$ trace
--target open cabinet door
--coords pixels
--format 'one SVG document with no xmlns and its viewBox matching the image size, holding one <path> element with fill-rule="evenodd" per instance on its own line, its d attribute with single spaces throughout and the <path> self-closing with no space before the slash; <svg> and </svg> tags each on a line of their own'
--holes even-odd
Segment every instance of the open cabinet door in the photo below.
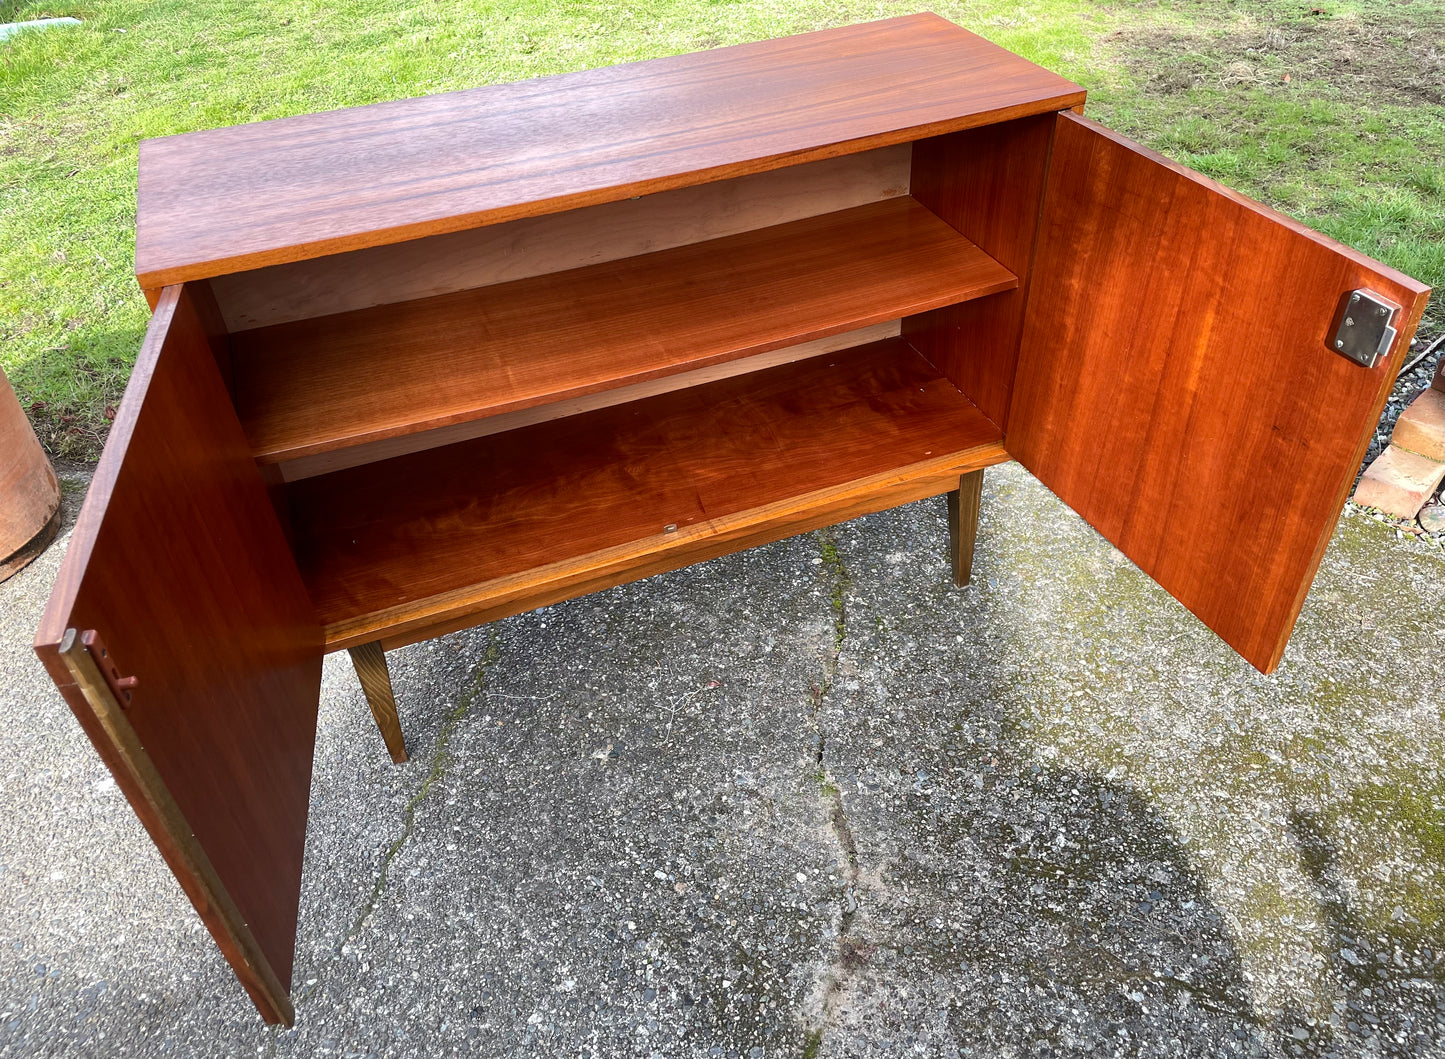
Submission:
<svg viewBox="0 0 1445 1059">
<path fill-rule="evenodd" d="M 1429 293 L 1425 286 L 1071 113 L 1057 119 L 1018 368 L 1005 441 L 1007 451 L 1256 667 L 1268 673 L 1278 664 Z M 1399 335 L 1374 367 L 1363 366 L 1330 348 L 1343 298 L 1363 287 L 1400 307 L 1392 319 Z"/>
<path fill-rule="evenodd" d="M 322 631 L 236 417 L 221 373 L 228 354 L 207 286 L 164 289 L 36 638 L 36 651 L 263 1016 L 272 1023 L 294 1021 L 289 996 L 320 682 Z"/>
</svg>

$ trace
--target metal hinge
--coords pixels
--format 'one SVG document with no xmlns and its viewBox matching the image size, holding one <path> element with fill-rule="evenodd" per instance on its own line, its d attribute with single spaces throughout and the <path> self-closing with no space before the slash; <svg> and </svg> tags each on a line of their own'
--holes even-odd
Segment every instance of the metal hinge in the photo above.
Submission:
<svg viewBox="0 0 1445 1059">
<path fill-rule="evenodd" d="M 1387 355 L 1398 334 L 1398 330 L 1393 324 L 1401 307 L 1365 287 L 1351 291 L 1341 299 L 1341 305 L 1336 315 L 1333 336 L 1327 343 L 1330 348 L 1364 367 L 1373 368 L 1380 358 Z"/>
<path fill-rule="evenodd" d="M 122 676 L 112 657 L 95 630 L 87 630 L 80 634 L 80 642 L 87 649 L 118 702 L 124 707 L 128 707 L 132 702 L 133 691 L 138 686 L 138 679 L 134 676 Z"/>
</svg>

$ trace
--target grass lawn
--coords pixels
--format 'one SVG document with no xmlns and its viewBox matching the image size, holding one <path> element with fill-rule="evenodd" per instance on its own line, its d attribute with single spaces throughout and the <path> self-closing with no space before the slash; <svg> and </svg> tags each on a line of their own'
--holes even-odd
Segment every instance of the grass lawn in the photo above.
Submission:
<svg viewBox="0 0 1445 1059">
<path fill-rule="evenodd" d="M 132 276 L 137 142 L 144 138 L 646 58 L 916 11 L 922 5 L 854 0 L 644 0 L 634 3 L 536 2 L 532 0 L 91 0 L 0 0 L 0 22 L 72 14 L 85 25 L 20 35 L 0 44 L 0 360 L 52 453 L 73 458 L 95 457 L 141 339 L 149 312 Z M 1445 280 L 1445 0 L 1157 0 L 1008 0 L 941 0 L 932 9 L 1086 86 L 1093 117 L 1437 287 Z M 1435 304 L 1421 333 L 1437 331 L 1445 313 Z"/>
</svg>

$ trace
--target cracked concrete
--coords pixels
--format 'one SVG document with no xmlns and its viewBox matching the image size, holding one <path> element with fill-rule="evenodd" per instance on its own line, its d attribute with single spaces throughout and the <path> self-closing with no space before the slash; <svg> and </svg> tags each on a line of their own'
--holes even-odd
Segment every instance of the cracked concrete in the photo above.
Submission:
<svg viewBox="0 0 1445 1059">
<path fill-rule="evenodd" d="M 817 779 L 824 810 L 841 858 L 846 886 L 841 895 L 836 933 L 831 959 L 821 970 L 804 1010 L 806 1028 L 801 1055 L 809 1059 L 819 1054 L 828 1031 L 837 1020 L 839 1002 L 857 965 L 857 938 L 854 927 L 858 916 L 857 890 L 860 879 L 857 844 L 848 818 L 841 791 L 829 771 L 826 734 L 821 721 L 823 706 L 833 688 L 847 632 L 846 592 L 852 583 L 837 549 L 836 531 L 831 526 L 815 533 L 821 547 L 824 578 L 833 614 L 833 650 L 825 656 L 822 676 L 813 689 L 811 718 L 815 730 Z"/>
<path fill-rule="evenodd" d="M 487 669 L 498 659 L 494 637 L 489 643 L 470 683 L 454 706 L 449 711 L 433 745 L 425 777 L 403 809 L 400 834 L 390 843 L 382 857 L 373 887 L 350 927 L 332 950 L 336 956 L 349 955 L 350 946 L 369 923 L 377 903 L 385 891 L 392 863 L 415 830 L 417 809 L 444 774 L 451 761 L 449 750 L 450 738 L 458 723 L 464 718 L 483 689 Z M 297 1005 L 303 1004 L 315 993 L 327 969 L 321 968 L 304 989 L 297 991 L 294 1000 Z"/>
<path fill-rule="evenodd" d="M 1445 1055 L 1445 736 L 1438 690 L 1445 685 L 1445 561 L 1360 516 L 1344 518 L 1280 672 L 1260 678 L 1016 466 L 987 473 L 973 586 L 953 589 L 944 555 L 943 501 L 924 502 L 390 654 L 412 764 L 391 766 L 344 654 L 326 661 L 297 949 L 295 1029 L 265 1029 L 27 647 L 60 551 L 0 588 L 0 752 L 6 804 L 0 822 L 0 1055 L 606 1056 Z"/>
</svg>

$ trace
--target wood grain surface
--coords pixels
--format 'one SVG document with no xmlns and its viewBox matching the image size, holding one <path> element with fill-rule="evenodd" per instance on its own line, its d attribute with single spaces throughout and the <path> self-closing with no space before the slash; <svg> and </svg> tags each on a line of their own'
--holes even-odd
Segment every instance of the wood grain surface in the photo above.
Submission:
<svg viewBox="0 0 1445 1059">
<path fill-rule="evenodd" d="M 911 190 L 914 197 L 1020 278 L 1020 288 L 992 298 L 958 303 L 907 319 L 902 330 L 912 343 L 950 378 L 995 424 L 1005 428 L 1015 374 L 1026 298 L 1054 123 L 1053 115 L 1042 115 L 928 139 L 914 145 Z"/>
<path fill-rule="evenodd" d="M 1062 113 L 1057 122 L 1046 201 L 1006 441 L 1009 452 L 1256 667 L 1268 673 L 1277 666 L 1428 295 L 1425 286 L 1077 116 Z M 1341 295 L 1365 285 L 1402 305 L 1400 334 L 1390 355 L 1372 370 L 1357 366 L 1324 345 Z"/>
<path fill-rule="evenodd" d="M 960 472 L 1002 460 L 999 432 L 935 369 L 901 340 L 897 339 L 289 485 L 299 561 L 335 648 L 371 639 L 393 647 L 404 634 L 450 620 L 462 624 L 504 601 L 518 609 L 559 587 L 574 594 L 598 578 L 613 584 L 795 531 L 820 511 L 855 513 L 957 488 Z"/>
<path fill-rule="evenodd" d="M 38 631 L 36 650 L 263 1015 L 274 1022 L 285 1018 L 266 998 L 216 908 L 216 897 L 187 865 L 171 829 L 154 813 L 57 652 L 67 629 L 97 630 L 123 674 L 139 680 L 125 715 L 154 767 L 281 983 L 290 984 L 320 677 L 322 632 L 219 375 L 202 312 L 183 288 L 173 286 L 160 300 Z"/>
<path fill-rule="evenodd" d="M 276 462 L 548 403 L 811 340 L 1016 286 L 1016 277 L 908 196 L 688 246 L 476 290 L 242 332 L 231 337 L 237 375 L 237 406 L 257 460 Z"/>
<path fill-rule="evenodd" d="M 780 224 L 909 193 L 911 145 L 905 143 L 792 167 L 620 201 L 232 274 L 211 280 L 230 330 L 237 331 L 454 292 L 610 261 Z"/>
<path fill-rule="evenodd" d="M 926 461 L 712 520 L 707 527 L 679 533 L 662 548 L 655 539 L 633 542 L 588 555 L 564 559 L 530 571 L 447 592 L 424 601 L 333 624 L 327 628 L 329 649 L 340 649 L 379 632 L 384 649 L 390 650 L 651 576 L 921 500 L 941 496 L 957 485 L 961 474 L 1008 460 L 1001 443 L 995 441 L 937 460 Z M 940 556 L 940 571 L 947 562 Z"/>
<path fill-rule="evenodd" d="M 71 693 L 89 705 L 109 747 L 144 800 L 147 809 L 171 842 L 188 877 L 194 878 L 198 890 L 204 894 L 206 913 L 223 924 L 223 934 L 236 949 L 238 957 L 230 957 L 254 998 L 257 1006 L 272 1021 L 292 1025 L 295 1011 L 289 997 L 289 989 L 276 977 L 274 970 L 171 793 L 128 718 L 126 710 L 133 704 L 139 687 L 117 688 L 106 675 L 114 668 L 110 655 L 93 630 L 82 634 L 68 628 L 56 651 L 76 689 Z"/>
<path fill-rule="evenodd" d="M 403 732 L 400 725 L 393 688 L 381 643 L 373 641 L 351 647 L 349 653 L 369 707 L 393 763 L 402 764 L 408 760 Z"/>
<path fill-rule="evenodd" d="M 983 470 L 976 470 L 961 476 L 958 487 L 947 494 L 947 511 L 949 534 L 949 552 L 954 584 L 962 588 L 970 583 L 980 510 L 983 479 Z"/>
<path fill-rule="evenodd" d="M 875 325 L 647 381 L 425 431 L 329 451 L 276 464 L 258 464 L 266 477 L 274 473 L 277 481 L 293 481 L 510 430 L 707 383 L 898 336 L 902 327 L 899 319 Z M 289 526 L 289 510 L 282 525 Z"/>
<path fill-rule="evenodd" d="M 1079 87 L 930 13 L 565 75 L 144 141 L 141 145 L 136 271 L 143 288 L 379 245 L 739 176 L 1079 104 L 1085 95 Z"/>
</svg>

